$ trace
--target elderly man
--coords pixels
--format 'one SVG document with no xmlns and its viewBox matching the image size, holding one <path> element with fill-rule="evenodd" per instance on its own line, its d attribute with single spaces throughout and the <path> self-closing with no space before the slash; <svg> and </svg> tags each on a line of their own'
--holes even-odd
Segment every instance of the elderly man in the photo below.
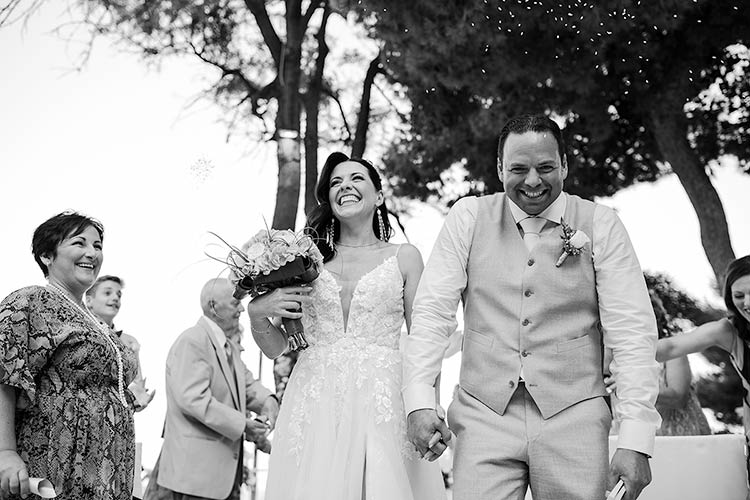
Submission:
<svg viewBox="0 0 750 500">
<path fill-rule="evenodd" d="M 164 429 L 162 450 L 145 496 L 146 500 L 161 499 L 184 500 L 207 499 L 238 499 L 242 475 L 243 439 L 264 443 L 266 435 L 275 423 L 279 408 L 276 396 L 254 379 L 240 358 L 239 346 L 230 339 L 239 329 L 239 317 L 244 308 L 233 296 L 233 286 L 227 279 L 212 279 L 206 283 L 201 292 L 201 304 L 203 315 L 194 326 L 183 332 L 174 343 L 168 354 L 166 369 L 167 410 Z M 248 409 L 262 417 L 256 420 L 248 415 Z"/>
</svg>

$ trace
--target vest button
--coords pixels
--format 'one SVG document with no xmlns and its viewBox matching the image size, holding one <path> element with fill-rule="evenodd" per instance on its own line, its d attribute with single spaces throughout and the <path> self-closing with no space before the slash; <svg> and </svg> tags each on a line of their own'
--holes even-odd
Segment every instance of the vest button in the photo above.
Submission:
<svg viewBox="0 0 750 500">
<path fill-rule="evenodd" d="M 512 380 L 511 379 L 508 383 L 508 385 L 511 389 L 512 388 L 515 386 L 515 382 Z"/>
<path fill-rule="evenodd" d="M 526 297 L 530 297 L 533 293 L 531 290 L 527 290 L 524 292 L 524 296 Z"/>
<path fill-rule="evenodd" d="M 522 322 L 522 325 L 525 326 L 529 325 L 532 322 L 528 319 L 524 319 Z"/>
<path fill-rule="evenodd" d="M 533 258 L 532 258 L 528 260 L 527 265 L 529 266 L 533 266 L 535 262 Z"/>
<path fill-rule="evenodd" d="M 525 350 L 521 352 L 521 355 L 524 357 L 526 357 L 530 355 L 531 353 Z"/>
</svg>

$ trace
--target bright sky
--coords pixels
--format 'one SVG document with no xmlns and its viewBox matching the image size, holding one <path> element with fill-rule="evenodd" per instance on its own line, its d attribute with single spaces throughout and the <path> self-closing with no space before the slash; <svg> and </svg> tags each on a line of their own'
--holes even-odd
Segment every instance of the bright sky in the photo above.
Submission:
<svg viewBox="0 0 750 500">
<path fill-rule="evenodd" d="M 102 40 L 98 42 L 88 65 L 81 73 L 68 71 L 78 50 L 48 32 L 64 20 L 45 8 L 24 28 L 19 24 L 0 30 L 0 173 L 0 211 L 3 215 L 3 244 L 0 248 L 0 298 L 25 285 L 45 283 L 29 251 L 34 228 L 53 214 L 72 208 L 100 219 L 105 225 L 105 260 L 101 274 L 117 274 L 126 280 L 122 311 L 115 322 L 142 343 L 141 358 L 148 385 L 158 391 L 152 404 L 136 417 L 137 439 L 144 442 L 144 466 L 151 468 L 158 453 L 165 405 L 163 364 L 173 339 L 200 317 L 198 294 L 204 281 L 221 273 L 221 266 L 203 255 L 211 238 L 206 231 L 213 231 L 239 245 L 272 219 L 276 177 L 275 146 L 234 141 L 227 143 L 225 127 L 217 122 L 218 112 L 207 103 L 185 111 L 185 104 L 201 89 L 202 67 L 187 60 L 164 63 L 160 71 L 150 70 L 135 56 L 116 51 Z M 697 221 L 692 208 L 677 179 L 673 175 L 653 184 L 631 188 L 603 202 L 616 208 L 629 231 L 644 269 L 666 273 L 695 297 L 717 302 L 710 285 L 712 274 L 700 245 Z M 746 219 L 750 209 L 750 178 L 729 167 L 718 169 L 714 181 L 725 207 L 735 252 L 738 256 L 750 253 L 750 228 Z M 427 257 L 442 220 L 438 211 L 420 204 L 406 220 L 407 235 Z M 442 400 L 447 403 L 457 377 L 458 355 L 446 362 Z M 249 336 L 245 341 L 247 365 L 257 374 L 258 351 Z M 263 380 L 272 386 L 270 363 L 266 359 Z M 214 167 L 206 170 L 194 167 L 205 159 Z"/>
</svg>

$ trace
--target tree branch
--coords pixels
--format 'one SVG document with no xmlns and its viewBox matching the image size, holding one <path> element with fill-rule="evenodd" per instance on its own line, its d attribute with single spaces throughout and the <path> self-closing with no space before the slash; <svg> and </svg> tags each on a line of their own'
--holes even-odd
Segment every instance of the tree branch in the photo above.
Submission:
<svg viewBox="0 0 750 500">
<path fill-rule="evenodd" d="M 346 136 L 343 140 L 345 144 L 349 144 L 352 140 L 352 136 L 351 129 L 348 123 L 342 104 L 337 96 L 331 89 L 326 86 L 323 90 L 325 95 L 329 96 L 336 104 L 339 110 L 344 126 L 346 132 Z"/>
<path fill-rule="evenodd" d="M 305 212 L 309 214 L 317 205 L 314 186 L 317 182 L 317 168 L 318 160 L 319 132 L 318 122 L 319 118 L 319 109 L 323 84 L 325 61 L 329 51 L 325 38 L 328 20 L 331 12 L 328 2 L 323 2 L 323 12 L 320 27 L 315 36 L 318 46 L 317 56 L 315 62 L 315 68 L 308 87 L 308 91 L 304 101 L 306 126 L 304 139 L 305 151 Z M 311 4 L 309 11 L 313 9 Z"/>
<path fill-rule="evenodd" d="M 231 76 L 238 78 L 245 86 L 251 94 L 256 94 L 260 92 L 261 88 L 254 83 L 247 79 L 239 68 L 231 68 L 223 64 L 206 57 L 203 50 L 199 50 L 191 40 L 187 42 L 197 57 L 204 62 L 217 68 L 222 72 L 222 77 Z"/>
<path fill-rule="evenodd" d="M 312 16 L 317 8 L 322 7 L 320 6 L 327 7 L 329 2 L 325 0 L 320 0 L 316 2 L 311 2 L 307 10 L 303 15 L 302 21 L 302 25 L 303 29 L 306 29 Z M 324 33 L 325 29 L 320 30 Z M 321 21 L 324 23 L 325 21 Z M 330 9 L 329 12 L 330 15 Z"/>
<path fill-rule="evenodd" d="M 282 56 L 282 43 L 271 22 L 262 0 L 245 0 L 245 4 L 255 18 L 264 40 L 278 69 L 280 68 Z"/>
<path fill-rule="evenodd" d="M 354 140 L 352 147 L 352 156 L 361 158 L 364 154 L 366 148 L 367 138 L 367 132 L 369 128 L 371 89 L 374 83 L 375 76 L 381 72 L 381 53 L 379 52 L 373 60 L 369 64 L 363 84 L 363 89 L 359 112 L 358 113 L 356 129 Z"/>
<path fill-rule="evenodd" d="M 28 19 L 42 4 L 46 0 L 32 0 L 31 5 L 25 10 L 21 12 L 17 18 L 11 20 L 11 17 L 19 6 L 24 0 L 10 0 L 6 5 L 0 8 L 0 27 L 13 24 L 21 19 Z"/>
</svg>

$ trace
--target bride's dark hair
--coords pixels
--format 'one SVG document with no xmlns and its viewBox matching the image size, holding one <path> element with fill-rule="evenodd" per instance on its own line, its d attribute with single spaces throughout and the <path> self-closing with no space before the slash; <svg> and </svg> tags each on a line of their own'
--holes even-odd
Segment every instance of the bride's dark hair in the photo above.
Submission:
<svg viewBox="0 0 750 500">
<path fill-rule="evenodd" d="M 329 201 L 330 180 L 332 172 L 337 165 L 347 161 L 352 161 L 360 164 L 365 167 L 372 182 L 377 191 L 382 191 L 382 183 L 379 175 L 374 166 L 364 159 L 356 158 L 350 158 L 342 152 L 334 152 L 328 156 L 319 177 L 315 192 L 318 204 L 308 215 L 305 232 L 313 237 L 314 241 L 324 258 L 324 262 L 331 260 L 335 254 L 335 250 L 329 244 L 327 237 L 330 224 L 333 228 L 333 242 L 337 242 L 340 235 L 340 228 L 339 221 L 334 217 Z M 382 202 L 373 215 L 372 228 L 376 237 L 387 241 L 392 235 L 392 229 L 389 220 L 386 205 Z M 381 237 L 378 216 L 379 212 L 382 219 L 385 234 Z"/>
</svg>

